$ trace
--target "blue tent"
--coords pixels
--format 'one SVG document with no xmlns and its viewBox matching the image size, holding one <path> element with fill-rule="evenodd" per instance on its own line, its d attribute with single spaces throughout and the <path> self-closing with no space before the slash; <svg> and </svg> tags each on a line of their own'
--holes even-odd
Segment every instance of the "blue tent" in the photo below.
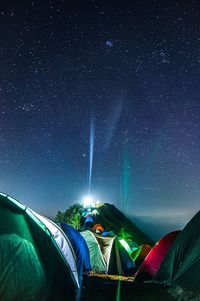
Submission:
<svg viewBox="0 0 200 301">
<path fill-rule="evenodd" d="M 90 262 L 90 256 L 88 247 L 84 239 L 80 233 L 77 230 L 70 226 L 64 223 L 62 223 L 60 224 L 62 229 L 70 241 L 73 247 L 75 254 L 77 258 L 77 268 L 79 273 L 79 277 L 82 277 L 82 273 L 85 271 L 90 271 L 92 270 Z"/>
</svg>

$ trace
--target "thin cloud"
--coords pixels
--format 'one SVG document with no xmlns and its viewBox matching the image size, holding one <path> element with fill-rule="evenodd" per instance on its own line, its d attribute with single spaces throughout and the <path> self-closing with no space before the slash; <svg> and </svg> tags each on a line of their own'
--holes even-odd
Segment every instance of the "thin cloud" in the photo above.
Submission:
<svg viewBox="0 0 200 301">
<path fill-rule="evenodd" d="M 140 188 L 144 189 L 142 190 L 147 190 L 156 191 L 160 191 L 161 189 L 156 187 L 144 186 Z"/>
<path fill-rule="evenodd" d="M 113 137 L 116 129 L 117 127 L 118 119 L 119 121 L 122 111 L 122 101 L 119 101 L 117 105 L 115 106 L 111 117 L 110 116 L 110 121 L 108 125 L 107 134 L 104 148 L 106 151 L 109 147 Z"/>
</svg>

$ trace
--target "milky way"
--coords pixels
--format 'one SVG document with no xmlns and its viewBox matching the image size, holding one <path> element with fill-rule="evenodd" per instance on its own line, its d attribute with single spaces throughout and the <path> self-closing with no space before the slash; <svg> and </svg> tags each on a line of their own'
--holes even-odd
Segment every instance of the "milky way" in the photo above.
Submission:
<svg viewBox="0 0 200 301">
<path fill-rule="evenodd" d="M 51 216 L 59 209 L 65 209 L 87 192 L 89 171 L 89 138 L 91 113 L 94 117 L 95 127 L 93 167 L 91 192 L 99 199 L 113 203 L 131 215 L 145 213 L 152 216 L 158 212 L 193 212 L 198 211 L 200 200 L 200 182 L 199 178 L 200 158 L 199 154 L 200 146 L 200 44 L 199 1 L 191 1 L 187 3 L 183 1 L 158 1 L 154 0 L 113 2 L 109 1 L 83 1 L 73 5 L 64 0 L 46 1 L 22 1 L 18 4 L 2 0 L 0 6 L 0 60 L 0 104 L 0 189 L 19 199 L 38 212 Z"/>
</svg>

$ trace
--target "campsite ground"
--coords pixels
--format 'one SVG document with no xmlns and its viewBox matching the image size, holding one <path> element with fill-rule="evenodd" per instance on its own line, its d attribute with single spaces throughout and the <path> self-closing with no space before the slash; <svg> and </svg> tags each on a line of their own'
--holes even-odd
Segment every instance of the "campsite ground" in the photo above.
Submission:
<svg viewBox="0 0 200 301">
<path fill-rule="evenodd" d="M 88 300 L 103 301 L 147 301 L 145 300 L 152 301 L 171 301 L 176 300 L 168 294 L 167 290 L 157 285 L 149 283 L 145 283 L 137 284 L 129 279 L 125 280 L 114 280 L 104 279 L 101 277 L 95 276 L 97 277 L 89 277 L 86 281 L 86 286 L 81 298 L 81 301 L 90 301 Z"/>
</svg>

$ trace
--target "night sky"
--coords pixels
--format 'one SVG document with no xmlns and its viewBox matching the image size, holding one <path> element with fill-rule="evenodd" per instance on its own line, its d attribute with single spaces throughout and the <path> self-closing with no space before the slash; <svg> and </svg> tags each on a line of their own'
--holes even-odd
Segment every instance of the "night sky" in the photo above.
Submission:
<svg viewBox="0 0 200 301">
<path fill-rule="evenodd" d="M 88 181 L 90 170 L 90 132 L 94 135 L 94 148 L 91 181 L 91 194 L 100 201 L 113 203 L 130 217 L 135 216 L 157 237 L 167 231 L 181 228 L 199 208 L 200 198 L 200 1 L 158 1 L 154 0 L 134 1 L 69 1 L 65 0 L 43 1 L 16 1 L 2 0 L 0 7 L 0 190 L 15 197 L 39 213 L 53 217 L 59 209 L 64 210 L 88 193 Z"/>
</svg>

